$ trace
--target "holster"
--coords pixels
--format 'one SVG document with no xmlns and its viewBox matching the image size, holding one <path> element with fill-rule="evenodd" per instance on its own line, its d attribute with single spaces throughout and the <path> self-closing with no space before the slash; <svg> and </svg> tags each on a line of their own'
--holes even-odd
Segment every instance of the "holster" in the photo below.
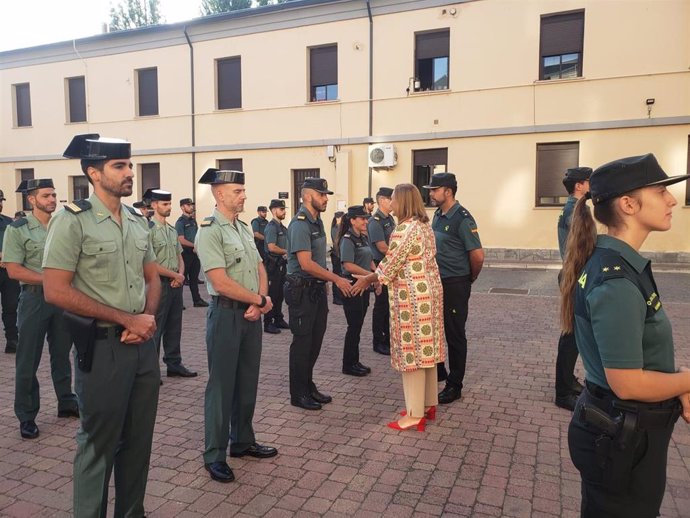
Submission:
<svg viewBox="0 0 690 518">
<path fill-rule="evenodd" d="M 87 373 L 91 371 L 97 330 L 95 318 L 81 316 L 70 312 L 65 311 L 63 314 L 65 321 L 71 333 L 73 343 L 77 353 L 77 367 L 83 372 Z"/>
</svg>

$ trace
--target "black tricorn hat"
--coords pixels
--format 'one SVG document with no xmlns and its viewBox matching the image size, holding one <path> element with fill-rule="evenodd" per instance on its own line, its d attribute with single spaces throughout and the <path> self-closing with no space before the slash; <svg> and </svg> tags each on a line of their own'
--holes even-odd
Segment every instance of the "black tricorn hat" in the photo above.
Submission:
<svg viewBox="0 0 690 518">
<path fill-rule="evenodd" d="M 567 181 L 582 182 L 588 180 L 593 172 L 591 168 L 587 167 L 576 167 L 567 169 L 563 181 L 564 185 Z"/>
<path fill-rule="evenodd" d="M 68 158 L 97 161 L 102 160 L 127 158 L 131 158 L 131 144 L 125 140 L 105 137 L 101 138 L 99 134 L 83 134 L 74 136 L 62 157 Z"/>
<path fill-rule="evenodd" d="M 590 192 L 593 203 L 597 204 L 619 196 L 639 188 L 657 185 L 669 185 L 689 179 L 690 175 L 681 175 L 670 177 L 664 172 L 654 155 L 650 153 L 644 155 L 618 159 L 601 166 L 594 171 L 590 178 Z"/>
<path fill-rule="evenodd" d="M 393 189 L 388 187 L 380 187 L 376 195 L 377 197 L 381 196 L 389 198 L 391 198 L 393 193 Z"/>
<path fill-rule="evenodd" d="M 332 195 L 334 193 L 328 189 L 328 184 L 326 179 L 322 178 L 309 177 L 305 179 L 302 187 L 308 189 L 312 189 L 320 193 Z"/>
<path fill-rule="evenodd" d="M 195 202 L 190 198 L 182 198 L 179 203 L 180 205 L 181 206 L 186 204 L 195 205 Z"/>
<path fill-rule="evenodd" d="M 457 187 L 457 181 L 455 176 L 453 173 L 445 172 L 437 173 L 432 175 L 430 184 L 422 186 L 425 189 L 434 189 L 442 187 Z"/>
<path fill-rule="evenodd" d="M 265 206 L 261 205 L 257 207 L 257 212 L 267 212 L 268 210 L 269 209 Z"/>
<path fill-rule="evenodd" d="M 363 204 L 370 203 L 374 204 L 374 199 L 371 197 L 365 197 L 363 200 Z"/>
<path fill-rule="evenodd" d="M 150 208 L 150 202 L 148 201 L 137 201 L 132 204 L 134 208 L 142 209 L 143 208 Z"/>
<path fill-rule="evenodd" d="M 17 187 L 15 191 L 17 193 L 21 193 L 26 191 L 27 180 L 21 180 L 20 184 Z"/>
<path fill-rule="evenodd" d="M 209 167 L 199 180 L 198 183 L 211 185 L 228 183 L 243 184 L 245 183 L 245 179 L 244 172 L 229 170 L 221 170 Z"/>
<path fill-rule="evenodd" d="M 269 209 L 278 208 L 286 208 L 285 200 L 281 199 L 272 199 L 269 205 Z"/>
<path fill-rule="evenodd" d="M 350 218 L 360 217 L 369 218 L 370 214 L 364 209 L 363 205 L 354 205 L 349 207 L 348 206 L 347 215 Z"/>
<path fill-rule="evenodd" d="M 167 191 L 161 190 L 157 188 L 152 189 L 148 189 L 142 197 L 143 201 L 150 201 L 148 202 L 157 201 L 171 201 L 172 197 L 171 193 Z"/>
<path fill-rule="evenodd" d="M 53 180 L 49 178 L 44 179 L 31 179 L 27 180 L 26 189 L 27 192 L 37 189 L 46 188 L 54 188 Z"/>
</svg>

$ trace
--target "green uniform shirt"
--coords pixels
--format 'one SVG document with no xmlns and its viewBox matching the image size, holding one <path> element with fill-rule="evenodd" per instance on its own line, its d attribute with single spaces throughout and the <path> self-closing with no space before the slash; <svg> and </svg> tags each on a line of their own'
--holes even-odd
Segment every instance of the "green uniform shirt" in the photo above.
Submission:
<svg viewBox="0 0 690 518">
<path fill-rule="evenodd" d="M 342 263 L 348 262 L 353 263 L 367 271 L 371 271 L 372 256 L 372 252 L 366 235 L 362 234 L 359 237 L 350 231 L 345 233 L 340 241 L 340 258 Z M 343 275 L 347 277 L 351 276 L 343 266 Z"/>
<path fill-rule="evenodd" d="M 457 202 L 443 215 L 440 208 L 436 210 L 433 218 L 432 227 L 435 237 L 437 251 L 436 258 L 441 278 L 464 276 L 471 274 L 468 251 L 482 248 L 476 223 L 471 214 Z"/>
<path fill-rule="evenodd" d="M 204 220 L 197 233 L 195 244 L 204 273 L 217 268 L 223 268 L 228 276 L 250 291 L 258 293 L 259 287 L 259 279 L 258 270 L 261 259 L 254 243 L 253 233 L 246 224 L 238 219 L 233 224 L 219 211 L 215 210 L 213 216 Z M 220 295 L 209 281 L 207 288 L 210 295 L 215 296 Z"/>
<path fill-rule="evenodd" d="M 156 256 L 156 261 L 163 267 L 175 272 L 179 271 L 178 255 L 182 253 L 182 247 L 178 240 L 176 229 L 166 222 L 164 223 L 159 222 L 155 217 L 151 219 L 150 234 L 154 252 Z"/>
<path fill-rule="evenodd" d="M 4 234 L 7 228 L 13 221 L 12 219 L 7 216 L 0 214 L 0 253 L 3 249 Z"/>
<path fill-rule="evenodd" d="M 194 243 L 198 229 L 198 225 L 194 217 L 188 217 L 184 215 L 181 215 L 176 222 L 175 227 L 178 236 L 183 236 L 188 242 Z"/>
<path fill-rule="evenodd" d="M 670 322 L 655 290 L 649 298 L 649 304 L 638 287 L 630 278 L 622 277 L 606 278 L 605 274 L 629 269 L 630 273 L 650 280 L 650 286 L 655 286 L 649 261 L 624 242 L 610 236 L 600 235 L 593 255 L 588 261 L 576 287 L 576 310 L 575 329 L 576 341 L 586 372 L 586 379 L 600 386 L 611 389 L 606 380 L 604 368 L 652 370 L 669 373 L 675 371 L 672 331 Z M 610 264 L 600 259 L 606 248 L 617 252 L 626 264 Z"/>
<path fill-rule="evenodd" d="M 374 261 L 381 261 L 385 255 L 380 252 L 376 246 L 376 242 L 385 241 L 386 245 L 390 242 L 390 237 L 396 227 L 394 218 L 390 214 L 387 217 L 378 209 L 369 220 L 367 226 L 367 231 Z"/>
<path fill-rule="evenodd" d="M 564 259 L 567 240 L 572 218 L 572 214 L 578 199 L 570 194 L 559 217 L 557 226 L 559 249 L 561 259 Z"/>
<path fill-rule="evenodd" d="M 282 222 L 274 218 L 268 224 L 265 229 L 264 236 L 265 240 L 264 241 L 265 252 L 273 255 L 277 255 L 270 252 L 268 248 L 268 244 L 274 244 L 278 247 L 287 250 L 287 228 L 282 223 Z"/>
<path fill-rule="evenodd" d="M 297 258 L 297 252 L 302 251 L 311 251 L 313 261 L 326 270 L 326 235 L 322 220 L 318 214 L 316 218 L 313 218 L 307 209 L 302 205 L 297 213 L 291 221 L 288 227 L 288 255 L 287 274 L 301 277 L 310 278 L 302 269 Z"/>
<path fill-rule="evenodd" d="M 3 248 L 3 261 L 7 262 L 20 264 L 30 270 L 38 273 L 42 273 L 42 266 L 44 250 L 47 234 L 47 230 L 41 223 L 32 213 L 28 213 L 26 217 L 12 223 L 5 232 Z"/>
<path fill-rule="evenodd" d="M 143 313 L 146 300 L 143 265 L 156 260 L 147 233 L 138 220 L 123 204 L 120 208 L 121 226 L 111 217 L 110 212 L 96 195 L 92 194 L 88 199 L 92 207 L 77 214 L 62 209 L 53 216 L 49 225 L 42 267 L 74 271 L 73 286 L 88 296 L 105 305 L 124 311 L 136 314 Z"/>
</svg>

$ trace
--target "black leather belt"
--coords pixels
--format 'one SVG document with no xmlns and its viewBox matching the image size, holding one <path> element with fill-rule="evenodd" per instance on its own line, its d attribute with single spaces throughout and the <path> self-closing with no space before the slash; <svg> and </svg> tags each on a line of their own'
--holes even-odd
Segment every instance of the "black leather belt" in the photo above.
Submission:
<svg viewBox="0 0 690 518">
<path fill-rule="evenodd" d="M 245 310 L 249 308 L 250 304 L 243 302 L 238 301 L 222 296 L 212 296 L 212 299 L 215 305 L 222 308 L 237 309 Z"/>
<path fill-rule="evenodd" d="M 43 286 L 41 285 L 37 285 L 23 284 L 21 287 L 22 291 L 24 291 L 34 293 L 43 293 Z"/>
<path fill-rule="evenodd" d="M 122 326 L 118 325 L 111 325 L 106 327 L 97 326 L 95 336 L 97 340 L 107 339 L 116 337 L 119 339 L 122 333 L 126 329 Z"/>
<path fill-rule="evenodd" d="M 286 281 L 295 286 L 302 287 L 306 287 L 321 286 L 325 284 L 325 281 L 319 279 L 311 278 L 305 278 L 297 276 L 291 275 L 292 276 L 287 276 Z"/>
</svg>

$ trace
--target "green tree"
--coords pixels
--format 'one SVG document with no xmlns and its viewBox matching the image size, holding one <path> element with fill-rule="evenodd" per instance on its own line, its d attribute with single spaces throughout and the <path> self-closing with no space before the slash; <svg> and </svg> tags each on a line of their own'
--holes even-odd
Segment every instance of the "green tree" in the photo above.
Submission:
<svg viewBox="0 0 690 518">
<path fill-rule="evenodd" d="M 252 7 L 252 0 L 202 0 L 201 9 L 201 14 L 205 16 L 215 14 L 244 9 Z"/>
<path fill-rule="evenodd" d="M 165 21 L 161 15 L 160 11 L 159 0 L 120 0 L 119 4 L 115 6 L 111 6 L 110 14 L 111 18 L 109 26 L 110 31 L 116 31 L 130 29 L 163 23 Z"/>
</svg>

